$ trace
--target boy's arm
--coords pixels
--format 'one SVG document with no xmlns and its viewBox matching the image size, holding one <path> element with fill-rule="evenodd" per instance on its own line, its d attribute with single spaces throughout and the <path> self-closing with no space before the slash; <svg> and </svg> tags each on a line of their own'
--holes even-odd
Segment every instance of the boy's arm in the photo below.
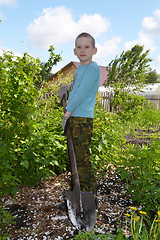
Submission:
<svg viewBox="0 0 160 240">
<path fill-rule="evenodd" d="M 66 111 L 64 115 L 65 116 L 69 118 L 71 114 L 71 112 L 67 111 Z M 70 82 L 67 86 L 68 90 L 69 91 L 71 87 L 71 83 Z"/>
<path fill-rule="evenodd" d="M 71 112 L 67 111 L 66 111 L 64 115 L 64 116 L 69 118 L 71 114 Z"/>
<path fill-rule="evenodd" d="M 67 121 L 69 118 L 71 114 L 70 112 L 66 111 L 63 117 L 62 123 L 62 127 L 65 134 L 65 130 Z"/>
<path fill-rule="evenodd" d="M 68 90 L 70 90 L 72 84 L 70 82 L 67 86 Z"/>
</svg>

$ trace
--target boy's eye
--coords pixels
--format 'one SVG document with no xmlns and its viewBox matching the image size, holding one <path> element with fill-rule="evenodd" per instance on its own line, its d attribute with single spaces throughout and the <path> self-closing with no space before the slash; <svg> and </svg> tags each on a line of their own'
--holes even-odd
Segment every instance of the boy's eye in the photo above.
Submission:
<svg viewBox="0 0 160 240">
<path fill-rule="evenodd" d="M 87 45 L 83 47 L 82 46 L 78 46 L 75 48 L 79 49 L 84 48 L 82 49 L 86 48 L 87 49 L 91 47 L 88 45 Z"/>
</svg>

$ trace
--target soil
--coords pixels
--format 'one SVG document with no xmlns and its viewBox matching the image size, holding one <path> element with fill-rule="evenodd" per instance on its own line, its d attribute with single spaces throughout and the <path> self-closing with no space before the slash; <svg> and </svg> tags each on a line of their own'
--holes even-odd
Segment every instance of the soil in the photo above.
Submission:
<svg viewBox="0 0 160 240">
<path fill-rule="evenodd" d="M 64 239 L 71 239 L 77 234 L 77 230 L 71 223 L 66 212 L 66 211 L 59 209 L 59 205 L 64 202 L 64 191 L 69 189 L 69 184 L 70 174 L 61 174 L 61 175 L 53 177 L 41 184 L 32 188 L 26 187 L 21 187 L 15 198 L 7 196 L 1 199 L 4 204 L 4 208 L 11 212 L 12 215 L 16 217 L 14 220 L 15 224 L 11 225 L 6 232 L 10 235 L 9 239 L 46 240 L 53 239 L 57 240 Z M 115 176 L 114 172 L 110 171 L 103 180 L 99 181 L 97 189 L 98 191 L 97 196 L 98 202 L 97 217 L 97 221 L 94 229 L 96 233 L 104 233 L 108 232 L 115 233 L 119 225 L 123 228 L 125 224 L 125 212 L 129 211 L 129 207 L 133 205 L 130 196 L 126 194 L 125 185 L 118 176 Z"/>
<path fill-rule="evenodd" d="M 128 135 L 124 136 L 127 142 L 128 143 L 129 143 L 139 146 L 148 145 L 152 143 L 155 139 L 158 140 L 160 140 L 160 138 L 157 137 L 160 133 L 160 129 L 154 131 L 150 130 L 151 129 L 145 130 L 135 129 L 135 133 L 137 133 L 132 135 L 130 134 L 126 134 Z M 155 135 L 153 134 L 157 134 L 157 135 L 156 138 L 150 136 Z"/>
<path fill-rule="evenodd" d="M 14 222 L 6 231 L 10 236 L 9 240 L 15 239 L 20 240 L 24 239 L 29 240 L 46 240 L 55 239 L 53 240 L 69 239 L 73 238 L 78 232 L 75 227 L 71 224 L 66 211 L 59 208 L 60 204 L 64 202 L 64 191 L 69 189 L 69 183 L 71 176 L 70 172 L 57 176 L 53 176 L 39 185 L 31 188 L 27 187 L 20 187 L 15 199 L 9 196 L 4 196 L 1 200 L 5 209 L 9 211 L 15 217 Z M 130 212 L 130 206 L 135 206 L 131 199 L 131 196 L 126 193 L 125 182 L 122 181 L 119 176 L 115 175 L 114 169 L 111 166 L 102 180 L 98 180 L 97 193 L 98 204 L 97 215 L 97 221 L 94 230 L 96 234 L 109 232 L 114 235 L 116 232 L 119 225 L 125 233 L 125 219 L 126 221 L 125 213 Z M 144 136 L 141 138 L 127 135 L 126 137 L 127 141 L 137 145 L 148 144 L 152 141 L 150 138 Z"/>
</svg>

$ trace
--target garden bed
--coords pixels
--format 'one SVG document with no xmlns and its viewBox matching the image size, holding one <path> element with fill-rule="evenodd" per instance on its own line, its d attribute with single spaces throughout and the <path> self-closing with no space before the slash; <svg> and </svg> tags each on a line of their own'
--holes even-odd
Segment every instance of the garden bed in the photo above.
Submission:
<svg viewBox="0 0 160 240">
<path fill-rule="evenodd" d="M 14 239 L 20 240 L 25 239 L 29 240 L 30 239 L 38 240 L 53 239 L 57 240 L 73 238 L 77 233 L 77 231 L 72 225 L 68 218 L 67 213 L 59 208 L 59 205 L 64 202 L 64 191 L 69 189 L 69 183 L 71 176 L 70 172 L 56 176 L 52 176 L 46 181 L 32 188 L 26 187 L 20 187 L 18 192 L 15 198 L 8 196 L 1 198 L 4 209 L 9 210 L 14 217 L 15 215 L 15 224 L 11 225 L 6 231 L 10 236 L 9 240 Z M 111 165 L 104 177 L 98 180 L 97 193 L 98 202 L 97 217 L 97 221 L 94 230 L 96 234 L 109 232 L 114 235 L 119 225 L 125 233 L 125 220 L 126 218 L 125 213 L 130 212 L 130 206 L 136 205 L 131 201 L 131 196 L 127 194 L 125 186 L 125 181 L 122 181 L 119 176 L 115 174 L 114 170 Z M 142 132 L 138 131 L 134 136 L 126 135 L 125 137 L 129 143 L 130 143 L 142 146 L 142 144 L 148 144 L 152 142 L 153 138 L 149 137 L 146 131 Z M 130 235 L 129 231 L 127 234 Z"/>
<path fill-rule="evenodd" d="M 11 212 L 12 215 L 15 216 L 15 224 L 11 226 L 7 229 L 11 239 L 32 239 L 36 240 L 47 239 L 69 239 L 78 233 L 77 231 L 72 225 L 69 220 L 66 212 L 59 209 L 59 205 L 64 202 L 64 191 L 69 188 L 68 182 L 70 178 L 70 174 L 63 174 L 56 177 L 49 177 L 51 178 L 42 184 L 32 188 L 22 186 L 14 199 L 8 196 L 1 199 L 4 205 L 4 208 Z M 125 217 L 124 213 L 127 212 L 132 204 L 131 198 L 126 194 L 125 185 L 118 176 L 115 176 L 114 172 L 110 171 L 103 180 L 98 182 L 98 199 L 97 222 L 94 230 L 97 233 L 103 233 L 110 232 L 115 234 L 119 224 L 120 224 L 123 229 L 125 222 Z"/>
</svg>

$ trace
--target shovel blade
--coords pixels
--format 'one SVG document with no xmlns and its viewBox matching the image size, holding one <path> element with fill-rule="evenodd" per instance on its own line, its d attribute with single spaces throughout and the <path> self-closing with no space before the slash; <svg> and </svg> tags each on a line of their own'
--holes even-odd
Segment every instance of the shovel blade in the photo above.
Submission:
<svg viewBox="0 0 160 240">
<path fill-rule="evenodd" d="M 70 220 L 75 227 L 79 230 L 84 230 L 88 232 L 89 232 L 94 228 L 97 218 L 96 208 L 95 203 L 95 197 L 94 197 L 92 192 L 80 192 L 81 199 L 79 200 L 77 197 L 77 196 L 74 191 L 65 191 L 66 199 L 67 203 L 68 213 Z"/>
</svg>

